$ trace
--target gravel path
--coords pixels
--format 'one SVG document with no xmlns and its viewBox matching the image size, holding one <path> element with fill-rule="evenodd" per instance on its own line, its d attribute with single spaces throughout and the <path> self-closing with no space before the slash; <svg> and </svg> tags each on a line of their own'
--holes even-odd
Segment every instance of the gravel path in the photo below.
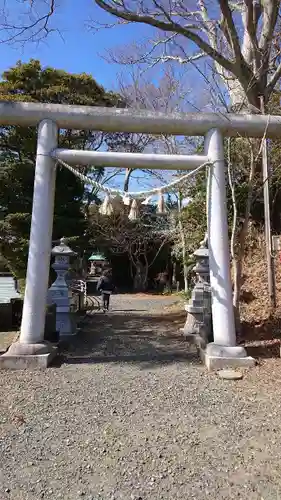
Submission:
<svg viewBox="0 0 281 500">
<path fill-rule="evenodd" d="M 183 320 L 176 312 L 165 313 L 165 307 L 173 301 L 169 298 L 142 298 L 123 295 L 113 298 L 113 310 L 108 315 L 96 314 L 66 353 L 62 365 L 42 372 L 1 372 L 1 396 L 0 499 L 23 500 L 56 499 L 73 500 L 130 500 L 219 499 L 276 500 L 281 497 L 281 449 L 280 445 L 281 415 L 280 383 L 281 379 L 280 360 L 268 360 L 262 365 L 246 373 L 242 381 L 234 382 L 220 380 L 215 374 L 208 374 L 198 360 L 195 352 L 189 349 L 177 332 Z"/>
</svg>

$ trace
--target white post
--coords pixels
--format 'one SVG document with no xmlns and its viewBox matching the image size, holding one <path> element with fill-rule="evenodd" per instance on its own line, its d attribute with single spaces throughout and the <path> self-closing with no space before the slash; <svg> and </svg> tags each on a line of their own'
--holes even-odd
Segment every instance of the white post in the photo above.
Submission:
<svg viewBox="0 0 281 500">
<path fill-rule="evenodd" d="M 57 138 L 58 130 L 56 124 L 50 120 L 44 120 L 39 124 L 38 133 L 38 140 L 35 172 L 33 202 L 31 227 L 27 274 L 20 338 L 20 343 L 27 344 L 35 344 L 42 343 L 44 339 L 44 333 L 49 272 L 52 238 L 53 214 L 55 190 L 55 160 L 49 156 L 51 151 L 57 147 Z"/>
<path fill-rule="evenodd" d="M 205 150 L 209 158 L 214 163 L 210 167 L 209 176 L 208 209 L 208 236 L 209 254 L 210 280 L 212 296 L 212 314 L 214 343 L 221 346 L 236 346 L 236 338 L 233 305 L 232 300 L 232 289 L 230 271 L 229 245 L 227 215 L 225 172 L 223 140 L 220 130 L 212 129 L 206 136 L 206 141 Z"/>
</svg>

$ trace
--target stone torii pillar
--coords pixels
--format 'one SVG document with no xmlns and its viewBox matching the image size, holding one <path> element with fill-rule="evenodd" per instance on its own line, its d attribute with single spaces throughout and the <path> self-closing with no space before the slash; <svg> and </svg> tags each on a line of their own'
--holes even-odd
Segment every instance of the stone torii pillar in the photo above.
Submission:
<svg viewBox="0 0 281 500">
<path fill-rule="evenodd" d="M 213 335 L 214 341 L 206 346 L 205 350 L 201 352 L 203 358 L 208 369 L 217 369 L 232 366 L 252 366 L 256 363 L 252 357 L 248 357 L 245 348 L 236 344 L 236 336 L 233 305 L 232 300 L 232 287 L 230 271 L 230 258 L 226 198 L 226 175 L 224 157 L 223 137 L 219 129 L 212 129 L 207 133 L 205 141 L 205 151 L 210 161 L 207 195 L 207 212 L 209 261 Z"/>
<path fill-rule="evenodd" d="M 44 342 L 44 335 L 50 262 L 52 238 L 53 219 L 55 188 L 55 161 L 50 155 L 53 149 L 57 147 L 58 128 L 56 124 L 50 120 L 43 120 L 38 126 L 38 138 L 35 171 L 33 201 L 29 252 L 22 320 L 19 341 L 11 345 L 8 351 L 0 357 L 0 368 L 16 368 L 20 369 L 32 367 L 43 368 L 47 367 L 56 354 L 56 349 L 49 344 Z"/>
</svg>

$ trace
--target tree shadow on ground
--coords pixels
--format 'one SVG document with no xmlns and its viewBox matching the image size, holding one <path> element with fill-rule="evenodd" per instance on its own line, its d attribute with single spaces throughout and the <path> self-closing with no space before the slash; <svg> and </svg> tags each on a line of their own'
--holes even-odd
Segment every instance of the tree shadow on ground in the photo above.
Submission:
<svg viewBox="0 0 281 500">
<path fill-rule="evenodd" d="M 244 345 L 247 351 L 248 355 L 258 358 L 280 358 L 281 326 L 281 318 L 277 316 L 273 316 L 269 315 L 269 317 L 259 323 L 251 322 L 243 322 L 242 327 L 242 333 L 239 341 L 240 345 Z"/>
<path fill-rule="evenodd" d="M 126 362 L 141 364 L 143 368 L 160 366 L 175 362 L 185 362 L 200 363 L 196 348 L 185 341 L 179 330 L 184 324 L 184 315 L 177 313 L 145 316 L 144 314 L 130 313 L 130 314 L 114 312 L 107 314 L 98 313 L 92 316 L 88 317 L 79 334 L 61 347 L 62 362 L 69 364 Z"/>
</svg>

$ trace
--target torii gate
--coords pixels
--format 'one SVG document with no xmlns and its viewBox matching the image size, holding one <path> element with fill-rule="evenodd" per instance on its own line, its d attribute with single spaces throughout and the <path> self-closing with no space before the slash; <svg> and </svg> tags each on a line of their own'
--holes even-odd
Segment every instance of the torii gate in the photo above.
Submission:
<svg viewBox="0 0 281 500">
<path fill-rule="evenodd" d="M 263 137 L 266 131 L 267 137 L 276 138 L 281 135 L 281 117 L 277 116 L 209 113 L 164 114 L 155 112 L 68 105 L 42 104 L 15 102 L 0 102 L 0 125 L 35 126 L 39 124 L 29 253 L 22 321 L 19 341 L 11 345 L 7 353 L 0 357 L 0 367 L 21 368 L 32 366 L 46 367 L 54 355 L 53 348 L 44 342 L 44 331 L 52 234 L 56 170 L 56 158 L 68 163 L 86 165 L 95 163 L 101 166 L 114 166 L 190 170 L 194 169 L 206 162 L 211 162 L 210 170 L 208 203 L 209 207 L 208 236 L 213 328 L 214 343 L 208 344 L 204 357 L 207 363 L 212 358 L 226 365 L 250 366 L 254 365 L 254 360 L 246 355 L 245 348 L 236 346 L 236 337 L 232 299 L 228 235 L 223 137 L 241 135 L 255 137 Z M 201 155 L 169 155 L 97 152 L 62 149 L 57 148 L 58 128 L 95 130 L 99 131 L 200 136 L 205 136 L 205 152 Z"/>
</svg>

